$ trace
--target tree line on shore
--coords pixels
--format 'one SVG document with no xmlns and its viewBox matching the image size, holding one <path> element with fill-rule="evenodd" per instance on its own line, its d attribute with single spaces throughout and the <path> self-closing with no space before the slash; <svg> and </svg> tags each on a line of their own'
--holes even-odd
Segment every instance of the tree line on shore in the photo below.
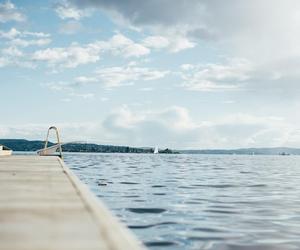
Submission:
<svg viewBox="0 0 300 250">
<path fill-rule="evenodd" d="M 91 143 L 69 143 L 63 145 L 62 148 L 64 152 L 82 152 L 115 153 L 154 153 L 154 149 L 149 147 L 145 148 L 133 147 L 125 146 L 103 145 Z M 0 143 L 10 148 L 15 151 L 36 151 L 43 148 L 45 142 L 37 140 L 33 141 L 22 139 L 0 139 Z M 170 149 L 159 150 L 159 153 L 171 154 L 176 152 Z M 51 146 L 55 143 L 49 142 L 47 146 Z"/>
</svg>

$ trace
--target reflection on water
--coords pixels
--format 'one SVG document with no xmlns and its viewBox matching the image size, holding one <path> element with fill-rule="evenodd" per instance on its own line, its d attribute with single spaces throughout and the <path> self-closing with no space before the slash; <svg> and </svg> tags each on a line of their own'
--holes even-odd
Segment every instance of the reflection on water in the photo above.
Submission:
<svg viewBox="0 0 300 250">
<path fill-rule="evenodd" d="M 300 249 L 300 157 L 292 156 L 246 156 L 194 155 L 106 154 L 68 154 L 64 156 L 66 162 L 73 170 L 90 188 L 99 197 L 121 218 L 150 249 L 156 250 L 161 249 L 176 249 L 253 250 L 271 250 Z"/>
</svg>

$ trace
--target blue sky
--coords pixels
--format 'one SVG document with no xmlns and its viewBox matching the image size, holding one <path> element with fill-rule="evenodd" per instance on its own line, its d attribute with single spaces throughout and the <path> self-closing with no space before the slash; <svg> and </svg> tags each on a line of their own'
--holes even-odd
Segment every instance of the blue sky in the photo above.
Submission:
<svg viewBox="0 0 300 250">
<path fill-rule="evenodd" d="M 300 147 L 300 121 L 297 115 L 300 107 L 299 97 L 300 35 L 300 2 L 295 0 L 281 1 L 246 1 L 230 0 L 225 3 L 221 1 L 189 0 L 140 1 L 134 0 L 96 0 L 34 1 L 0 1 L 0 100 L 3 107 L 0 111 L 0 138 L 43 139 L 48 126 L 55 125 L 61 129 L 64 141 L 82 140 L 101 143 L 137 146 L 155 146 L 177 148 L 218 148 L 288 146 Z"/>
</svg>

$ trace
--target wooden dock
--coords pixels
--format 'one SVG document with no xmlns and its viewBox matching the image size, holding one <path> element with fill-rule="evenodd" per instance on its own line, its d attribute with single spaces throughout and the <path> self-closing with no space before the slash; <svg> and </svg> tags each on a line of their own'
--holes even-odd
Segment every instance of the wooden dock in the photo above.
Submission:
<svg viewBox="0 0 300 250">
<path fill-rule="evenodd" d="M 142 245 L 111 213 L 78 179 L 58 157 L 22 156 L 0 157 L 0 250 L 7 250 L 127 250 L 138 250 L 145 249 Z"/>
</svg>

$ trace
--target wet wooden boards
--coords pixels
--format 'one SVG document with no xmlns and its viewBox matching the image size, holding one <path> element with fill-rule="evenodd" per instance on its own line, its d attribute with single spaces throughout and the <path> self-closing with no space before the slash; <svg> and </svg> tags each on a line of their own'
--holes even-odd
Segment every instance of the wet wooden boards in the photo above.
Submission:
<svg viewBox="0 0 300 250">
<path fill-rule="evenodd" d="M 0 157 L 0 250 L 7 250 L 122 250 L 139 250 L 144 248 L 125 226 L 120 223 L 111 213 L 78 179 L 58 157 L 22 156 Z"/>
</svg>

